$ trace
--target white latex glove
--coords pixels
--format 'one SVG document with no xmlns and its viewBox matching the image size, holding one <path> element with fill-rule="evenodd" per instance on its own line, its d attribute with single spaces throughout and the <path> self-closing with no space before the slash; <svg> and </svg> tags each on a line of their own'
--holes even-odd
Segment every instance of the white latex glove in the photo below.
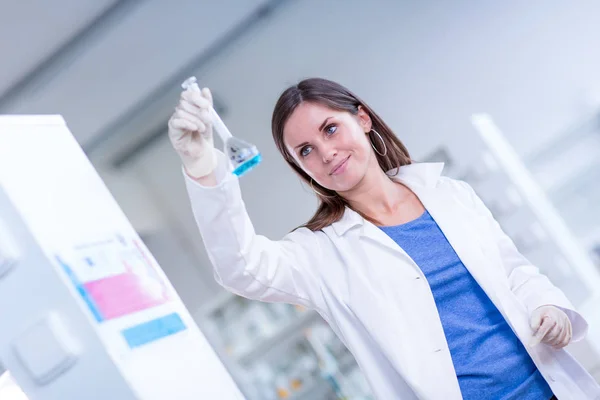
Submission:
<svg viewBox="0 0 600 400">
<path fill-rule="evenodd" d="M 212 96 L 208 87 L 201 90 L 189 89 L 182 92 L 179 103 L 176 108 L 168 123 L 168 133 L 172 145 L 179 155 L 186 171 L 192 178 L 200 178 L 208 175 L 215 169 L 217 164 L 216 153 L 214 149 L 212 123 L 209 112 L 213 104 Z"/>
<path fill-rule="evenodd" d="M 564 347 L 570 343 L 572 336 L 572 327 L 569 319 L 565 312 L 554 306 L 541 306 L 534 310 L 530 319 L 530 324 L 531 328 L 534 332 L 530 345 L 535 346 L 541 342 L 545 343 L 557 349 Z"/>
</svg>

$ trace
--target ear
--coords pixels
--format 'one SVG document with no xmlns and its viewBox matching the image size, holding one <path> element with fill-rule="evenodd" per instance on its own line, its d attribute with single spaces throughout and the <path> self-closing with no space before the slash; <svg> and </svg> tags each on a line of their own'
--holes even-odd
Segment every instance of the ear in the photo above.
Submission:
<svg viewBox="0 0 600 400">
<path fill-rule="evenodd" d="M 372 127 L 372 122 L 370 116 L 363 106 L 359 104 L 358 108 L 357 117 L 361 126 L 362 126 L 365 132 L 366 133 L 370 132 Z"/>
</svg>

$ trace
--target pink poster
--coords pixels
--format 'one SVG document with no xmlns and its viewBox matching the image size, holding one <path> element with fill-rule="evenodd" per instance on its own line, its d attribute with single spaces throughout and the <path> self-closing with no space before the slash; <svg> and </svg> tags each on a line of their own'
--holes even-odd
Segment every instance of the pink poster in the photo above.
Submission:
<svg viewBox="0 0 600 400">
<path fill-rule="evenodd" d="M 76 287 L 96 318 L 99 322 L 116 318 L 141 311 L 164 304 L 170 300 L 167 287 L 164 282 L 156 272 L 157 268 L 144 246 L 138 239 L 126 240 L 121 235 L 106 240 L 79 245 L 75 249 L 75 260 L 68 264 L 60 257 L 56 258 Z"/>
</svg>

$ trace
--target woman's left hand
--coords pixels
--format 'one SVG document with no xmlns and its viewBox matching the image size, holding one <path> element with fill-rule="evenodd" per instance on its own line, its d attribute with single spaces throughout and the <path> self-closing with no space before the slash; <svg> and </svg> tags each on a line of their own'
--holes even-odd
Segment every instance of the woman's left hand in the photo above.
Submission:
<svg viewBox="0 0 600 400">
<path fill-rule="evenodd" d="M 554 306 L 541 306 L 534 310 L 530 319 L 530 325 L 534 333 L 530 345 L 535 346 L 541 342 L 545 343 L 557 349 L 563 348 L 570 343 L 572 336 L 572 327 L 569 319 L 565 312 Z"/>
</svg>

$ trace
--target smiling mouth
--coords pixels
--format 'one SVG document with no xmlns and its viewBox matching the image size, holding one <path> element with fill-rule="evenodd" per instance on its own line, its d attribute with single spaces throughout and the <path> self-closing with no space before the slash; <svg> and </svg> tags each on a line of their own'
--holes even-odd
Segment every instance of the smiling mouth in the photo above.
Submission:
<svg viewBox="0 0 600 400">
<path fill-rule="evenodd" d="M 331 170 L 330 175 L 332 175 L 336 173 L 348 160 L 351 157 L 349 156 L 348 156 L 341 162 L 337 165 Z"/>
</svg>

